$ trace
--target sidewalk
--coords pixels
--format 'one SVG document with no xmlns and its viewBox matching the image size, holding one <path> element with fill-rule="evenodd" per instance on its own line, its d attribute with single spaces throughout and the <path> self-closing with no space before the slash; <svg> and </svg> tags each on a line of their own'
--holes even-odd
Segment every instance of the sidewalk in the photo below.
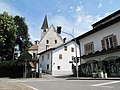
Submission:
<svg viewBox="0 0 120 90">
<path fill-rule="evenodd" d="M 67 80 L 120 80 L 120 77 L 113 77 L 103 78 L 99 78 L 87 77 L 77 77 L 79 78 L 75 77 L 68 77 Z"/>
<path fill-rule="evenodd" d="M 90 77 L 80 77 L 76 78 L 78 77 L 67 76 L 63 76 L 55 77 L 51 75 L 43 75 L 42 79 L 43 78 L 49 79 L 53 79 L 57 78 L 55 79 L 59 78 L 67 80 L 120 80 L 120 77 L 110 77 L 104 78 L 100 78 L 96 77 L 98 78 Z"/>
<path fill-rule="evenodd" d="M 23 84 L 14 82 L 8 82 L 9 79 L 7 78 L 1 78 L 0 81 L 0 90 L 33 90 L 33 89 Z"/>
<path fill-rule="evenodd" d="M 71 80 L 120 80 L 120 77 L 111 77 L 103 78 L 95 77 L 97 78 L 93 77 L 78 77 L 78 78 L 71 75 L 63 76 L 53 76 L 49 74 L 42 74 L 42 78 L 40 79 L 46 79 L 44 78 L 49 79 L 53 79 L 57 78 L 55 79 L 60 78 L 58 79 L 62 78 L 60 79 Z"/>
</svg>

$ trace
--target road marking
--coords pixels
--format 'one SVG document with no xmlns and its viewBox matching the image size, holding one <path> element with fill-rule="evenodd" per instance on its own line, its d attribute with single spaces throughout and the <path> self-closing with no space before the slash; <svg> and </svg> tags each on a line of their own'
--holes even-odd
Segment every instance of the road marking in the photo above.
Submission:
<svg viewBox="0 0 120 90">
<path fill-rule="evenodd" d="M 111 82 L 103 83 L 90 85 L 90 86 L 94 86 L 103 87 L 110 88 L 114 88 L 111 86 L 104 86 L 102 85 L 107 85 L 111 84 L 120 83 L 120 81 L 113 81 Z"/>
<path fill-rule="evenodd" d="M 25 85 L 28 87 L 35 90 L 39 90 L 38 89 L 33 87 L 29 85 Z"/>
<path fill-rule="evenodd" d="M 0 90 L 11 90 L 13 89 L 7 88 L 0 88 Z"/>
<path fill-rule="evenodd" d="M 111 84 L 118 83 L 120 83 L 120 81 L 113 81 L 111 82 L 103 83 L 91 85 L 92 86 L 99 86 Z"/>
</svg>

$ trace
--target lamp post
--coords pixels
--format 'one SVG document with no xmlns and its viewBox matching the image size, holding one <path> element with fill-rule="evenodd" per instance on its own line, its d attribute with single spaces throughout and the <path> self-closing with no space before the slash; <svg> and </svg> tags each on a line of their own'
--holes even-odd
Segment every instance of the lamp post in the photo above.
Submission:
<svg viewBox="0 0 120 90">
<path fill-rule="evenodd" d="M 59 27 L 57 27 L 57 33 L 60 34 L 61 34 L 61 32 L 66 34 L 72 36 L 73 39 L 75 43 L 75 57 L 74 60 L 75 58 L 76 68 L 76 78 L 78 78 L 78 67 L 77 54 L 77 43 L 75 38 L 72 34 L 62 31 L 61 30 L 61 26 Z"/>
</svg>

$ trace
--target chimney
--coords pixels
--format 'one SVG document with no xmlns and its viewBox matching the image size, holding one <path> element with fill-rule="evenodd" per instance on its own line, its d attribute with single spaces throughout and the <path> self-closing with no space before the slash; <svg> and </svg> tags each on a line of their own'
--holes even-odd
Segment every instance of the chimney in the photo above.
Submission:
<svg viewBox="0 0 120 90">
<path fill-rule="evenodd" d="M 35 45 L 38 45 L 39 41 L 37 39 L 35 42 Z"/>
<path fill-rule="evenodd" d="M 60 34 L 61 34 L 61 29 L 62 27 L 61 26 L 57 26 L 57 33 Z"/>
</svg>

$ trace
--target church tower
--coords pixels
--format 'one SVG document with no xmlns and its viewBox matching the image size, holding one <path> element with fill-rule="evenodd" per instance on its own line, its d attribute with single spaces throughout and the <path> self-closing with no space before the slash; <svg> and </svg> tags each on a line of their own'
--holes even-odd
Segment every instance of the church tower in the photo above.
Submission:
<svg viewBox="0 0 120 90">
<path fill-rule="evenodd" d="M 40 41 L 38 45 L 38 53 L 48 50 L 48 49 L 56 47 L 62 44 L 63 44 L 63 42 L 62 37 L 58 34 L 56 29 L 53 24 L 49 27 L 48 26 L 47 16 L 45 16 L 41 29 L 41 37 Z"/>
<path fill-rule="evenodd" d="M 41 39 L 44 37 L 49 28 L 48 25 L 47 17 L 46 14 L 41 28 Z"/>
</svg>

